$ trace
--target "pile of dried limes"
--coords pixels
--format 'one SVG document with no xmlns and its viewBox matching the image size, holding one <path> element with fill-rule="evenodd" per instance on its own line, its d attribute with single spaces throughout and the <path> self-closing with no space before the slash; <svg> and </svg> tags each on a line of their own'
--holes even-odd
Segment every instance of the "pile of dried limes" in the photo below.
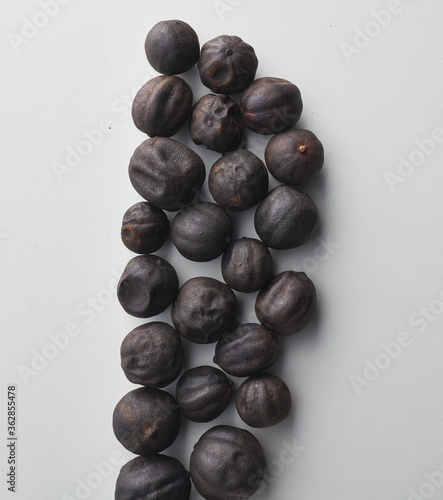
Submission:
<svg viewBox="0 0 443 500">
<path fill-rule="evenodd" d="M 123 446 L 138 456 L 123 467 L 117 481 L 115 499 L 122 500 L 145 498 L 188 500 L 192 483 L 206 500 L 247 499 L 257 491 L 265 473 L 266 461 L 260 444 L 249 431 L 226 425 L 215 426 L 202 435 L 190 457 L 190 475 L 177 459 L 159 454 L 174 442 L 179 432 L 181 416 L 196 422 L 208 422 L 222 414 L 233 396 L 233 384 L 223 372 L 235 377 L 247 377 L 236 391 L 235 404 L 241 419 L 251 427 L 262 428 L 277 424 L 286 418 L 291 408 L 291 394 L 282 379 L 265 371 L 276 362 L 280 349 L 278 335 L 293 335 L 307 325 L 316 310 L 316 292 L 313 283 L 303 272 L 286 271 L 272 277 L 272 258 L 268 249 L 292 249 L 306 242 L 317 228 L 319 215 L 315 203 L 296 187 L 311 180 L 323 167 L 323 146 L 312 132 L 293 128 L 301 116 L 303 106 L 299 88 L 280 77 L 255 79 L 258 61 L 253 48 L 238 37 L 223 35 L 210 40 L 200 49 L 197 33 L 186 23 L 176 20 L 157 23 L 148 34 L 145 47 L 148 61 L 161 75 L 145 83 L 134 99 L 132 112 L 135 125 L 149 136 L 135 151 L 128 166 L 132 186 L 146 201 L 131 206 L 123 217 L 122 238 L 125 245 L 138 255 L 129 261 L 118 284 L 118 299 L 127 313 L 143 319 L 162 313 L 171 303 L 172 326 L 158 321 L 141 325 L 126 335 L 121 347 L 121 365 L 129 381 L 142 386 L 126 394 L 115 407 L 113 418 L 114 433 Z M 152 252 L 159 250 L 169 236 L 182 256 L 196 262 L 210 261 L 222 255 L 221 270 L 225 283 L 209 277 L 193 277 L 180 286 L 174 266 Z M 223 371 L 211 366 L 199 366 L 186 371 L 177 382 L 175 397 L 161 389 L 179 378 L 183 361 L 182 337 L 198 344 L 216 343 L 214 361 Z M 191 202 L 206 179 L 206 168 L 199 154 L 172 138 L 188 119 L 192 141 L 224 155 L 211 167 L 208 184 L 215 202 Z M 247 238 L 231 241 L 233 215 L 257 205 L 254 224 L 259 239 Z M 247 293 L 259 291 L 254 307 L 260 323 L 237 324 L 237 299 L 233 290 Z M 247 149 L 237 149 L 242 141 L 244 125 L 258 134 L 273 135 L 265 150 L 265 164 Z M 190 70 L 197 62 L 202 83 L 212 91 L 193 105 L 193 90 L 177 75 Z M 268 170 L 281 184 L 268 194 Z M 164 211 L 177 212 L 171 224 Z M 239 104 L 228 95 L 241 93 Z"/>
</svg>

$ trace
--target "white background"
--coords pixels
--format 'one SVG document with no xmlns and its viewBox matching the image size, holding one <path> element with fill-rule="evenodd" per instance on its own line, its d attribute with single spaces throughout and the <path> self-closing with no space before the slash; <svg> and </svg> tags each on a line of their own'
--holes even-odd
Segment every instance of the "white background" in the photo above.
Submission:
<svg viewBox="0 0 443 500">
<path fill-rule="evenodd" d="M 258 76 L 276 76 L 290 80 L 300 87 L 305 109 L 299 126 L 313 130 L 324 144 L 327 159 L 320 177 L 305 188 L 319 206 L 322 227 L 310 242 L 293 251 L 275 252 L 276 271 L 305 268 L 318 289 L 319 313 L 311 325 L 295 337 L 282 339 L 283 355 L 271 371 L 283 377 L 293 393 L 294 409 L 287 421 L 271 429 L 254 430 L 272 464 L 261 499 L 348 500 L 443 498 L 443 486 L 429 484 L 425 474 L 443 469 L 443 314 L 442 143 L 428 156 L 413 153 L 443 123 L 442 0 L 399 1 L 389 21 L 376 25 L 373 12 L 389 8 L 389 0 L 363 1 L 298 0 L 273 2 L 260 0 L 122 1 L 108 0 L 64 2 L 52 18 L 45 20 L 38 1 L 3 0 L 1 21 L 1 127 L 0 240 L 1 280 L 0 497 L 24 500 L 111 499 L 119 467 L 132 457 L 114 438 L 110 422 L 115 403 L 134 386 L 127 381 L 118 363 L 121 340 L 134 327 L 144 322 L 125 315 L 114 295 L 115 277 L 133 255 L 120 242 L 120 223 L 125 210 L 140 199 L 131 186 L 127 174 L 128 159 L 144 137 L 133 125 L 125 99 L 155 74 L 144 56 L 144 39 L 149 29 L 159 20 L 180 18 L 195 27 L 201 43 L 223 33 L 240 36 L 255 48 L 259 61 Z M 9 383 L 17 384 L 18 432 L 18 487 L 15 496 L 6 491 L 6 396 Z M 193 444 L 208 427 L 222 423 L 244 426 L 232 406 L 214 422 L 206 425 L 184 422 L 179 439 L 166 452 L 182 460 L 186 467 Z M 69 146 L 76 149 L 86 132 L 98 127 L 102 120 L 111 122 L 102 141 L 58 180 L 53 164 L 64 164 Z M 181 282 L 196 274 L 220 278 L 220 259 L 204 264 L 186 262 L 169 243 L 159 253 L 175 265 Z M 198 346 L 186 342 L 186 368 L 212 362 L 214 345 Z M 409 332 L 408 344 L 396 359 L 386 361 L 381 344 L 395 341 L 401 332 Z M 391 189 L 385 172 L 397 173 L 401 157 L 410 157 L 417 163 Z M 235 236 L 254 236 L 252 209 L 235 221 Z M 53 351 L 51 338 L 73 323 L 78 325 L 77 336 L 66 339 L 64 349 Z M 239 295 L 242 321 L 254 321 L 253 296 Z M 184 75 L 198 98 L 209 91 L 200 84 L 196 68 Z M 302 447 L 298 460 L 283 464 L 280 459 L 285 444 Z M 268 138 L 247 135 L 248 147 L 261 156 Z M 364 377 L 367 360 L 380 366 L 360 389 L 352 376 Z M 193 145 L 209 167 L 220 156 Z M 95 466 L 112 458 L 115 464 L 98 476 Z M 346 58 L 343 43 L 361 45 Z M 334 244 L 328 254 L 317 249 L 328 240 Z M 358 29 L 367 29 L 372 37 L 356 39 Z M 186 129 L 176 137 L 191 146 Z M 41 24 L 33 32 L 27 20 Z M 158 319 L 169 321 L 169 309 Z M 192 500 L 200 498 L 193 489 Z"/>
</svg>

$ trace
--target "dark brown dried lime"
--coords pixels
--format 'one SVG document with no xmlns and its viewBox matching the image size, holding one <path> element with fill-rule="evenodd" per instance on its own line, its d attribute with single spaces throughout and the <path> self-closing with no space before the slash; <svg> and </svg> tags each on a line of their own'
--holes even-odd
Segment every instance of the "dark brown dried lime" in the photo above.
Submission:
<svg viewBox="0 0 443 500">
<path fill-rule="evenodd" d="M 113 416 L 113 428 L 115 435 L 122 445 L 134 454 L 150 456 L 159 453 L 168 447 L 175 441 L 180 429 L 180 414 L 177 403 L 171 394 L 159 389 L 142 387 L 126 394 L 116 405 Z"/>
<path fill-rule="evenodd" d="M 115 495 L 115 500 L 188 500 L 190 495 L 191 486 L 190 475 L 179 461 L 174 458 L 164 455 L 157 455 L 150 457 L 140 456 L 133 459 L 123 466 L 117 479 Z"/>
<path fill-rule="evenodd" d="M 187 206 L 175 216 L 171 224 L 171 230 L 170 235 L 173 243 L 177 249 L 183 256 L 192 261 L 201 262 L 211 261 L 222 254 L 230 242 L 232 229 L 231 219 L 225 210 L 221 207 L 213 203 L 203 202 L 199 202 Z"/>
<path fill-rule="evenodd" d="M 200 51 L 198 36 L 191 26 L 180 20 L 168 20 L 157 23 L 149 32 L 146 39 L 145 46 L 146 55 L 151 66 L 160 73 L 168 75 L 180 74 L 185 72 L 192 68 L 196 63 L 199 57 Z"/>
<path fill-rule="evenodd" d="M 132 111 L 133 121 L 137 128 L 151 137 L 159 136 L 164 137 L 170 137 L 178 132 L 186 120 L 191 110 L 193 97 L 192 91 L 188 84 L 182 79 L 176 76 L 160 76 L 152 79 L 143 85 L 137 94 L 133 102 Z"/>
<path fill-rule="evenodd" d="M 239 211 L 246 210 L 259 203 L 266 195 L 268 191 L 268 173 L 264 164 L 258 157 L 248 150 L 236 150 L 225 154 L 212 166 L 209 177 L 209 187 L 211 194 L 216 202 L 225 209 L 235 211 Z"/>
<path fill-rule="evenodd" d="M 266 373 L 261 373 L 250 377 L 241 384 L 237 392 L 235 401 L 237 410 L 243 421 L 251 427 L 264 428 L 275 425 L 283 421 L 288 415 L 292 405 L 290 392 L 287 386 L 279 377 Z"/>
<path fill-rule="evenodd" d="M 225 252 L 222 259 L 221 268 L 222 274 L 225 281 L 230 287 L 241 292 L 248 293 L 256 291 L 263 287 L 270 278 L 272 270 L 272 258 L 268 249 L 264 243 L 254 238 L 242 238 L 231 243 Z"/>
<path fill-rule="evenodd" d="M 262 134 L 269 135 L 285 131 L 293 127 L 299 120 L 303 109 L 303 105 L 300 92 L 297 86 L 285 79 L 266 77 L 255 80 L 242 94 L 240 102 L 240 107 L 246 126 L 253 131 Z"/>
<path fill-rule="evenodd" d="M 309 322 L 315 313 L 316 307 L 316 291 L 313 283 L 303 272 L 287 271 L 277 275 L 268 282 L 262 289 L 257 296 L 255 306 L 255 310 L 257 317 L 262 324 L 271 331 L 284 336 L 292 335 L 303 329 Z"/>
<path fill-rule="evenodd" d="M 314 134 L 308 130 L 290 130 L 276 135 L 272 137 L 267 146 L 265 152 L 265 158 L 267 166 L 271 174 L 278 180 L 283 183 L 295 186 L 307 183 L 320 172 L 324 162 L 324 150 L 322 144 Z"/>
<path fill-rule="evenodd" d="M 130 161 L 129 168 L 129 177 L 134 188 L 145 200 L 162 209 L 170 211 L 177 211 L 192 200 L 203 184 L 206 174 L 205 166 L 198 154 L 183 144 L 171 138 L 156 137 L 145 141 L 137 147 Z"/>
<path fill-rule="evenodd" d="M 217 95 L 209 94 L 202 97 L 193 107 L 190 120 L 190 135 L 194 143 L 198 145 L 203 144 L 209 149 L 221 153 L 236 149 L 241 142 L 243 134 L 243 128 L 240 110 L 236 102 L 226 95 Z"/>
<path fill-rule="evenodd" d="M 207 42 L 203 45 L 198 63 L 198 67 L 202 83 L 213 92 L 224 94 L 231 94 L 243 91 L 254 79 L 258 65 L 258 61 L 253 48 L 237 36 L 221 35 Z"/>
<path fill-rule="evenodd" d="M 274 364 L 279 356 L 280 350 L 278 338 L 276 334 L 271 332 L 261 325 L 250 323 L 237 326 L 232 330 L 224 334 L 216 346 L 215 355 L 213 361 L 218 365 L 226 372 L 233 376 L 242 377 L 249 376 L 265 370 Z"/>
<path fill-rule="evenodd" d="M 208 422 L 219 416 L 228 406 L 232 396 L 233 390 L 233 382 L 228 379 L 224 373 L 220 370 L 211 366 L 200 366 L 187 371 L 182 375 L 177 384 L 176 391 L 176 399 L 183 416 L 192 421 L 199 422 Z"/>
<path fill-rule="evenodd" d="M 206 344 L 218 341 L 225 332 L 231 330 L 236 321 L 237 303 L 235 295 L 229 287 L 217 280 L 207 277 L 196 277 L 185 282 L 180 289 L 172 307 L 171 316 L 175 328 L 184 338 L 197 343 Z"/>
<path fill-rule="evenodd" d="M 160 257 L 151 254 L 149 255 L 140 255 L 130 260 L 124 270 L 117 287 L 117 295 L 120 303 L 127 313 L 140 318 L 146 318 L 157 315 L 163 311 L 171 304 L 178 290 L 178 278 L 175 270 L 172 265 Z"/>
<path fill-rule="evenodd" d="M 147 202 L 139 202 L 130 207 L 124 215 L 121 230 L 121 238 L 126 247 L 135 253 L 146 254 L 157 251 L 165 242 L 169 233 L 169 221 L 165 213 L 159 208 Z"/>
<path fill-rule="evenodd" d="M 162 322 L 151 322 L 133 329 L 124 339 L 121 346 L 121 366 L 127 378 L 133 383 L 156 388 L 165 387 L 174 381 L 180 374 L 183 360 L 183 348 L 180 336 L 170 325 Z"/>
<path fill-rule="evenodd" d="M 280 250 L 298 247 L 308 241 L 316 230 L 318 225 L 319 217 L 318 209 L 312 199 L 305 193 L 294 187 L 281 185 L 272 190 L 260 204 L 256 210 L 254 222 L 256 231 L 261 240 L 269 247 Z"/>
<path fill-rule="evenodd" d="M 203 434 L 195 446 L 190 458 L 190 471 L 192 481 L 200 495 L 207 500 L 248 500 L 259 488 L 265 473 L 266 461 L 262 448 L 256 438 L 246 430 L 224 425 L 220 425 L 212 428 Z"/>
</svg>

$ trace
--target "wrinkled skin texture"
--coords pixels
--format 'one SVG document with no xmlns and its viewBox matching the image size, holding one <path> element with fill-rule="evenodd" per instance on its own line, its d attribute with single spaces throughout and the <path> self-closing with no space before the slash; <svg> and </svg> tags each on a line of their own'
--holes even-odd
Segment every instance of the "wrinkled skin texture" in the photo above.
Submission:
<svg viewBox="0 0 443 500">
<path fill-rule="evenodd" d="M 225 333 L 217 344 L 213 361 L 229 374 L 234 376 L 241 377 L 249 376 L 265 370 L 271 366 L 276 362 L 280 352 L 280 348 L 277 335 L 271 332 L 261 325 L 249 323 L 238 326 L 229 332 Z"/>
<path fill-rule="evenodd" d="M 157 23 L 148 33 L 145 43 L 145 50 L 147 58 L 152 67 L 160 73 L 167 75 L 172 75 L 184 73 L 193 67 L 196 63 L 200 54 L 200 47 L 198 37 L 196 33 L 191 26 L 184 22 L 179 20 L 168 20 Z"/>
<path fill-rule="evenodd" d="M 290 130 L 274 136 L 270 139 L 265 151 L 265 160 L 268 168 L 273 177 L 283 183 L 295 186 L 304 184 L 308 182 L 318 174 L 323 166 L 324 160 L 324 150 L 322 144 L 314 134 L 307 130 Z"/>
<path fill-rule="evenodd" d="M 183 416 L 192 421 L 199 422 L 208 422 L 219 416 L 228 406 L 232 396 L 233 390 L 233 382 L 229 380 L 223 372 L 211 366 L 201 366 L 189 370 L 182 375 L 177 384 L 176 391 L 176 399 Z"/>
<path fill-rule="evenodd" d="M 184 206 L 190 203 L 204 182 L 206 174 L 205 166 L 198 154 L 183 144 L 171 138 L 156 137 L 145 141 L 137 147 L 130 161 L 129 168 L 129 177 L 134 188 L 145 200 L 162 209 L 170 211 L 178 211 Z"/>
<path fill-rule="evenodd" d="M 147 202 L 139 202 L 130 207 L 124 215 L 121 230 L 121 238 L 126 247 L 135 253 L 144 254 L 155 252 L 165 243 L 169 233 L 169 221 L 166 215 L 162 210 Z"/>
<path fill-rule="evenodd" d="M 236 150 L 225 154 L 212 166 L 209 177 L 209 188 L 212 196 L 219 205 L 228 210 L 237 211 L 246 210 L 259 203 L 267 194 L 269 181 L 268 173 L 264 164 L 256 155 L 247 150 Z"/>
<path fill-rule="evenodd" d="M 267 285 L 261 290 L 257 296 L 255 306 L 255 310 L 258 320 L 269 330 L 280 335 L 286 336 L 295 334 L 304 328 L 309 322 L 315 313 L 316 307 L 316 291 L 313 283 L 303 272 L 287 271 L 277 275 L 269 281 Z"/>
<path fill-rule="evenodd" d="M 205 43 L 202 48 L 201 55 L 198 62 L 198 67 L 202 83 L 213 92 L 223 94 L 231 94 L 243 91 L 254 79 L 258 65 L 258 61 L 253 48 L 240 38 L 236 36 L 221 35 Z"/>
<path fill-rule="evenodd" d="M 286 384 L 277 376 L 266 373 L 261 373 L 250 377 L 241 384 L 237 392 L 235 402 L 237 410 L 240 416 L 245 423 L 252 427 L 259 428 L 266 428 L 277 424 L 283 421 L 288 415 L 292 405 L 290 392 Z"/>
<path fill-rule="evenodd" d="M 190 476 L 181 463 L 174 458 L 164 455 L 157 455 L 152 457 L 146 457 L 140 456 L 133 459 L 123 466 L 117 479 L 115 495 L 115 500 L 188 500 L 190 495 L 191 485 Z"/>
<path fill-rule="evenodd" d="M 194 106 L 192 110 L 190 122 L 190 132 L 191 138 L 195 144 L 199 145 L 203 144 L 209 149 L 221 153 L 236 149 L 242 141 L 243 133 L 243 128 L 240 110 L 236 102 L 226 95 L 217 95 L 209 94 L 202 97 Z"/>
<path fill-rule="evenodd" d="M 207 500 L 248 500 L 258 489 L 264 476 L 266 468 L 266 460 L 262 449 L 256 438 L 249 431 L 229 426 L 221 425 L 212 428 L 203 434 L 195 446 L 190 458 L 190 470 L 192 482 L 200 494 Z"/>
<path fill-rule="evenodd" d="M 303 109 L 303 105 L 299 89 L 292 83 L 283 79 L 266 77 L 255 80 L 242 94 L 240 102 L 240 107 L 246 126 L 251 130 L 257 133 L 267 135 L 279 133 L 292 128 L 299 120 Z"/>
<path fill-rule="evenodd" d="M 174 217 L 171 226 L 171 239 L 176 248 L 183 256 L 192 261 L 201 262 L 211 261 L 223 253 L 231 239 L 232 227 L 231 219 L 224 209 L 214 203 L 200 202 L 186 207 Z"/>
<path fill-rule="evenodd" d="M 160 76 L 150 80 L 145 84 L 141 88 L 134 99 L 132 109 L 132 118 L 137 128 L 151 137 L 159 136 L 164 137 L 170 137 L 178 132 L 186 120 L 191 110 L 193 97 L 192 91 L 188 84 L 182 79 L 176 76 Z"/>
<path fill-rule="evenodd" d="M 133 329 L 124 339 L 121 346 L 121 366 L 127 378 L 133 383 L 156 388 L 165 387 L 174 381 L 180 374 L 183 360 L 183 349 L 180 335 L 169 325 L 162 322 L 152 322 Z"/>
<path fill-rule="evenodd" d="M 231 243 L 223 255 L 221 266 L 222 275 L 226 283 L 235 290 L 245 293 L 250 293 L 258 290 L 264 286 L 271 276 L 272 270 L 272 257 L 266 245 L 257 239 L 244 237 Z"/>
<path fill-rule="evenodd" d="M 159 389 L 144 387 L 128 392 L 116 405 L 113 416 L 113 429 L 116 437 L 123 446 L 134 454 L 149 456 L 159 453 L 168 447 L 175 441 L 180 429 L 180 414 L 177 403 L 171 394 Z"/>
<path fill-rule="evenodd" d="M 236 322 L 237 304 L 236 296 L 228 286 L 215 279 L 206 277 L 196 277 L 185 282 L 179 291 L 172 307 L 171 315 L 174 326 L 183 337 L 193 342 L 204 344 L 212 343 L 218 341 L 224 333 L 232 328 Z"/>
<path fill-rule="evenodd" d="M 280 250 L 295 248 L 303 244 L 309 240 L 318 227 L 319 215 L 318 210 L 315 204 L 309 196 L 300 190 L 291 186 L 278 186 L 268 194 L 266 198 L 261 202 L 256 211 L 254 221 L 255 228 L 257 233 L 260 238 L 268 247 Z"/>
<path fill-rule="evenodd" d="M 140 255 L 130 260 L 124 270 L 117 287 L 117 294 L 119 301 L 123 308 L 127 313 L 140 318 L 146 318 L 157 315 L 166 309 L 171 303 L 176 295 L 178 288 L 178 278 L 175 269 L 165 260 L 155 255 Z"/>
</svg>

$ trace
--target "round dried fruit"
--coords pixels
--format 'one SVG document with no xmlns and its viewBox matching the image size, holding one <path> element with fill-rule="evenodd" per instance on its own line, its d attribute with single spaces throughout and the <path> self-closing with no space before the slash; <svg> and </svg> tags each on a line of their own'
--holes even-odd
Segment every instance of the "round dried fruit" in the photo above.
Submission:
<svg viewBox="0 0 443 500">
<path fill-rule="evenodd" d="M 168 75 L 180 74 L 185 72 L 192 68 L 196 63 L 200 54 L 200 47 L 198 37 L 196 33 L 191 26 L 184 22 L 179 20 L 168 20 L 157 23 L 149 32 L 146 39 L 145 46 L 146 55 L 149 62 L 154 69 L 160 73 Z"/>
<path fill-rule="evenodd" d="M 225 332 L 231 330 L 236 321 L 237 303 L 235 295 L 229 287 L 217 280 L 207 277 L 196 277 L 185 282 L 180 289 L 172 307 L 171 316 L 175 328 L 184 338 L 197 343 L 206 344 L 218 341 Z"/>
<path fill-rule="evenodd" d="M 220 153 L 236 149 L 239 145 L 242 139 L 243 133 L 243 128 L 240 110 L 236 102 L 226 95 L 217 95 L 209 94 L 202 97 L 193 107 L 190 120 L 190 134 L 193 141 L 196 145 L 204 144 L 209 149 Z"/>
<path fill-rule="evenodd" d="M 113 414 L 113 429 L 116 437 L 123 446 L 134 454 L 150 456 L 159 453 L 168 447 L 175 441 L 180 429 L 180 413 L 177 403 L 171 394 L 159 389 L 144 387 L 128 392 L 117 404 Z"/>
<path fill-rule="evenodd" d="M 182 414 L 189 420 L 197 422 L 208 422 L 219 416 L 228 406 L 232 396 L 233 382 L 228 379 L 224 373 L 220 370 L 210 366 L 200 366 L 187 371 L 182 375 L 177 384 L 176 391 L 176 399 Z"/>
<path fill-rule="evenodd" d="M 145 141 L 137 147 L 130 161 L 129 168 L 129 176 L 134 189 L 147 201 L 160 208 L 170 211 L 177 211 L 192 200 L 204 181 L 206 174 L 205 166 L 198 154 L 183 144 L 171 138 L 156 137 Z"/>
<path fill-rule="evenodd" d="M 202 83 L 213 92 L 224 94 L 231 94 L 241 92 L 254 80 L 258 64 L 254 49 L 240 38 L 236 36 L 221 35 L 207 42 L 203 45 L 198 63 L 198 67 Z"/>
<path fill-rule="evenodd" d="M 144 254 L 155 252 L 165 243 L 169 233 L 169 221 L 165 213 L 159 208 L 147 202 L 139 202 L 130 207 L 124 214 L 121 231 L 121 238 L 126 247 L 135 253 Z"/>
<path fill-rule="evenodd" d="M 127 378 L 133 383 L 156 388 L 165 387 L 174 381 L 180 374 L 183 360 L 183 349 L 180 335 L 169 325 L 162 322 L 152 322 L 140 326 L 132 330 L 125 338 L 121 346 L 121 366 Z"/>
<path fill-rule="evenodd" d="M 261 203 L 256 210 L 254 222 L 256 231 L 261 240 L 269 247 L 280 250 L 294 248 L 303 244 L 309 240 L 317 228 L 319 219 L 319 214 L 316 205 L 308 195 L 295 187 L 282 185 L 273 189 Z"/>
<path fill-rule="evenodd" d="M 265 152 L 265 159 L 268 168 L 273 177 L 283 183 L 295 186 L 307 183 L 320 172 L 324 162 L 324 150 L 322 144 L 314 134 L 307 130 L 290 130 L 272 137 L 267 146 Z"/>
<path fill-rule="evenodd" d="M 238 211 L 246 210 L 259 203 L 267 194 L 269 181 L 266 167 L 258 157 L 248 150 L 237 150 L 225 154 L 212 166 L 209 177 L 209 188 L 212 195 L 216 202 L 227 210 Z"/>
<path fill-rule="evenodd" d="M 137 94 L 133 102 L 132 111 L 133 121 L 137 128 L 151 137 L 159 136 L 166 137 L 170 137 L 178 132 L 186 120 L 191 110 L 193 97 L 192 91 L 188 84 L 182 79 L 176 76 L 160 76 L 152 79 L 143 85 Z"/>
<path fill-rule="evenodd" d="M 139 456 L 133 459 L 123 466 L 117 479 L 115 495 L 115 500 L 133 500 L 142 499 L 147 500 L 151 499 L 160 500 L 188 500 L 190 495 L 191 486 L 190 475 L 179 461 L 174 458 L 164 455 L 157 455 L 150 457 Z"/>
<path fill-rule="evenodd" d="M 264 286 L 257 296 L 255 306 L 255 310 L 257 317 L 262 324 L 272 332 L 285 336 L 292 335 L 303 329 L 309 322 L 315 313 L 316 307 L 316 291 L 313 283 L 303 272 L 287 271 L 279 274 L 272 278 L 265 287 Z"/>
<path fill-rule="evenodd" d="M 198 262 L 202 262 L 211 261 L 223 253 L 229 243 L 231 238 L 232 226 L 230 217 L 224 209 L 213 203 L 203 202 L 199 202 L 186 207 L 175 216 L 171 224 L 171 240 L 179 252 L 187 259 Z"/>
<path fill-rule="evenodd" d="M 266 373 L 261 373 L 248 378 L 242 383 L 237 391 L 235 403 L 238 412 L 242 420 L 251 427 L 260 428 L 266 428 L 277 424 L 283 421 L 289 414 L 291 407 L 291 397 L 290 392 L 287 386 L 279 377 Z"/>
<path fill-rule="evenodd" d="M 275 363 L 280 353 L 280 348 L 277 335 L 264 328 L 262 325 L 249 323 L 238 326 L 231 331 L 224 334 L 216 346 L 215 355 L 213 361 L 229 374 L 234 376 L 241 377 L 249 376 L 265 370 Z"/>
<path fill-rule="evenodd" d="M 272 270 L 272 257 L 267 247 L 260 241 L 256 239 L 244 237 L 231 243 L 225 252 L 222 259 L 221 266 L 222 275 L 226 283 L 233 289 L 241 292 L 248 293 L 256 291 L 263 287 L 270 278 Z"/>
<path fill-rule="evenodd" d="M 285 131 L 293 127 L 299 121 L 303 108 L 302 100 L 300 92 L 297 86 L 286 80 L 278 78 L 265 77 L 256 80 L 243 92 L 240 102 L 240 107 L 246 126 L 253 131 L 260 134 L 269 135 Z"/>
<path fill-rule="evenodd" d="M 117 287 L 117 294 L 119 301 L 123 308 L 127 313 L 140 318 L 146 318 L 157 315 L 163 311 L 171 304 L 178 290 L 178 278 L 175 270 L 172 265 L 162 258 L 155 255 L 140 255 L 130 260 L 124 270 Z"/>
<path fill-rule="evenodd" d="M 266 470 L 266 460 L 262 449 L 256 438 L 249 431 L 230 426 L 221 425 L 212 428 L 203 434 L 194 447 L 190 460 L 190 467 L 191 479 L 197 490 L 206 500 L 224 500 L 229 499 L 246 500 L 256 492 L 260 486 Z"/>
</svg>

